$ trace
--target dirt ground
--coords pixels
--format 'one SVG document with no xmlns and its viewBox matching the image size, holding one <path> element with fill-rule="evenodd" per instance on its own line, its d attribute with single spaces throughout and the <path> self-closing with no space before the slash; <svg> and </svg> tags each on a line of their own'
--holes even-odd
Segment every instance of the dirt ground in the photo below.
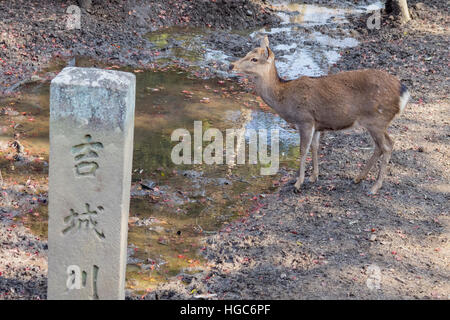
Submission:
<svg viewBox="0 0 450 320">
<path fill-rule="evenodd" d="M 450 157 L 450 112 L 448 96 L 448 49 L 449 45 L 448 8 L 443 1 L 432 0 L 416 7 L 417 1 L 410 0 L 414 19 L 408 25 L 400 26 L 387 16 L 383 16 L 380 30 L 368 31 L 363 20 L 352 21 L 355 36 L 361 41 L 360 46 L 342 51 L 343 57 L 329 72 L 375 66 L 395 74 L 410 88 L 412 98 L 404 113 L 394 121 L 389 132 L 395 143 L 388 175 L 378 195 L 366 195 L 376 175 L 375 167 L 368 180 L 356 185 L 351 181 L 371 154 L 372 143 L 368 134 L 360 129 L 350 131 L 327 133 L 321 140 L 319 182 L 306 183 L 300 194 L 293 194 L 294 171 L 286 172 L 279 182 L 280 188 L 276 193 L 263 195 L 255 200 L 255 207 L 247 216 L 223 227 L 220 232 L 206 238 L 202 252 L 208 263 L 207 270 L 198 274 L 181 274 L 144 296 L 128 293 L 128 299 L 193 299 L 197 297 L 208 299 L 450 299 L 449 233 Z M 111 29 L 101 22 L 93 29 L 74 36 L 67 36 L 55 19 L 43 20 L 45 10 L 55 7 L 54 17 L 65 10 L 58 1 L 29 2 L 34 8 L 34 21 L 29 30 L 24 21 L 17 27 L 9 26 L 7 18 L 13 11 L 20 13 L 22 1 L 0 2 L 2 39 L 0 39 L 2 72 L 0 83 L 2 91 L 11 93 L 56 54 L 86 54 L 116 63 L 148 65 L 152 60 L 144 60 L 153 49 L 140 35 L 150 29 L 154 15 L 171 16 L 157 12 L 148 15 L 140 31 L 136 33 L 124 29 L 119 37 L 114 31 L 132 11 L 126 6 L 117 21 L 111 21 Z M 33 194 L 32 185 L 24 182 L 24 189 L 12 191 L 3 189 L 0 216 L 0 299 L 42 299 L 46 297 L 46 242 L 33 235 L 20 224 L 11 224 L 10 215 L 24 209 L 19 202 L 4 200 L 14 192 L 25 197 Z M 192 25 L 210 24 L 193 14 Z M 251 23 L 262 25 L 272 20 L 263 16 Z M 162 17 L 152 27 L 164 26 Z M 5 38 L 4 29 L 15 36 Z M 53 37 L 46 36 L 50 30 L 56 30 Z M 39 50 L 35 50 L 29 43 L 35 43 Z M 308 158 L 308 173 L 312 167 Z"/>
</svg>

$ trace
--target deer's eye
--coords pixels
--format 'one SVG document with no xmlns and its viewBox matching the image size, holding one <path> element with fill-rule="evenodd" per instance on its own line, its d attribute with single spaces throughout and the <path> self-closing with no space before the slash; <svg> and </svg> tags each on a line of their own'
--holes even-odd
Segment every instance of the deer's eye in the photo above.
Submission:
<svg viewBox="0 0 450 320">
<path fill-rule="evenodd" d="M 255 58 L 252 58 L 251 61 L 253 62 L 257 62 L 259 60 Z"/>
</svg>

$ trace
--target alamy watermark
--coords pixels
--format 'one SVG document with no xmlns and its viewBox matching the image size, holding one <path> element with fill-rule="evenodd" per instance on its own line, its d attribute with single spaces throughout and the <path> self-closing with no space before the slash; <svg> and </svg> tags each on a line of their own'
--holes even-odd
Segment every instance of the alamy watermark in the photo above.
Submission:
<svg viewBox="0 0 450 320">
<path fill-rule="evenodd" d="M 375 264 L 371 264 L 367 269 L 368 279 L 367 277 L 366 283 L 367 287 L 371 290 L 377 290 L 381 288 L 381 271 L 380 267 Z"/>
<path fill-rule="evenodd" d="M 366 21 L 367 28 L 371 30 L 376 29 L 378 29 L 377 30 L 381 28 L 381 11 L 379 10 L 375 10 L 372 15 L 370 15 L 368 19 Z"/>
<path fill-rule="evenodd" d="M 193 138 L 187 129 L 181 128 L 174 130 L 171 135 L 171 140 L 180 142 L 172 148 L 171 157 L 174 164 L 222 164 L 226 163 L 227 165 L 244 164 L 248 158 L 248 164 L 262 164 L 260 171 L 261 175 L 273 175 L 277 173 L 279 168 L 279 130 L 270 130 L 270 155 L 267 142 L 269 132 L 265 129 L 261 129 L 257 131 L 253 129 L 226 129 L 225 140 L 221 131 L 215 128 L 209 128 L 203 132 L 203 128 L 202 121 L 194 121 L 194 133 Z M 246 157 L 246 138 L 248 138 L 248 157 Z M 203 142 L 210 142 L 204 149 Z"/>
<path fill-rule="evenodd" d="M 66 13 L 67 13 L 66 28 L 68 30 L 81 29 L 81 8 L 75 5 L 71 5 L 67 8 Z"/>
</svg>

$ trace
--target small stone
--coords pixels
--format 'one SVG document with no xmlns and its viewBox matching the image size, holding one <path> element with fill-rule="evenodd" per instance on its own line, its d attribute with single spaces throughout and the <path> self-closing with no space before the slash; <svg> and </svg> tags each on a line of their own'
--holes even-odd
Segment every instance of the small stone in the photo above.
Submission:
<svg viewBox="0 0 450 320">
<path fill-rule="evenodd" d="M 371 234 L 369 238 L 369 241 L 373 242 L 376 241 L 377 237 L 375 236 L 377 235 Z"/>
<path fill-rule="evenodd" d="M 360 36 L 360 33 L 357 31 L 352 29 L 351 31 L 350 29 L 350 35 L 354 37 L 356 37 Z"/>
<path fill-rule="evenodd" d="M 414 6 L 416 10 L 424 10 L 425 8 L 425 7 L 424 3 L 420 2 L 418 4 L 417 2 Z"/>
<path fill-rule="evenodd" d="M 40 76 L 36 75 L 32 75 L 30 79 L 32 82 L 42 81 L 43 80 Z"/>
<path fill-rule="evenodd" d="M 145 179 L 147 180 L 142 180 L 140 183 L 140 184 L 142 188 L 147 190 L 151 190 L 156 186 L 156 182 L 152 181 L 153 180 Z"/>
</svg>

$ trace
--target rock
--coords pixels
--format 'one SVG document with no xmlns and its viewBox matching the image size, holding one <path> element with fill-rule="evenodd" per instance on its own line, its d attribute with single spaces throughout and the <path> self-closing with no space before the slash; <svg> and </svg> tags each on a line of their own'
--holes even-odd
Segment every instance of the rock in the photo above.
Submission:
<svg viewBox="0 0 450 320">
<path fill-rule="evenodd" d="M 361 34 L 357 31 L 353 29 L 351 30 L 349 31 L 351 32 L 349 32 L 351 36 L 355 37 L 359 37 L 360 35 Z"/>
<path fill-rule="evenodd" d="M 180 273 L 178 276 L 182 279 L 180 280 L 186 283 L 186 284 L 190 284 L 192 281 L 194 277 L 193 275 L 188 274 L 184 273 Z"/>
<path fill-rule="evenodd" d="M 418 4 L 417 2 L 414 6 L 415 9 L 420 11 L 421 10 L 425 10 L 426 8 L 424 3 L 420 2 Z"/>
<path fill-rule="evenodd" d="M 156 185 L 157 184 L 153 181 L 149 179 L 147 179 L 142 181 L 141 180 L 140 184 L 143 189 L 149 190 L 153 190 L 153 189 Z"/>
<path fill-rule="evenodd" d="M 217 184 L 221 186 L 226 185 L 232 185 L 232 182 L 229 180 L 225 178 L 218 178 L 217 180 Z"/>
<path fill-rule="evenodd" d="M 203 174 L 203 173 L 198 171 L 192 170 L 184 170 L 186 171 L 182 171 L 182 175 L 189 178 L 195 178 L 193 179 L 201 177 Z"/>
</svg>

